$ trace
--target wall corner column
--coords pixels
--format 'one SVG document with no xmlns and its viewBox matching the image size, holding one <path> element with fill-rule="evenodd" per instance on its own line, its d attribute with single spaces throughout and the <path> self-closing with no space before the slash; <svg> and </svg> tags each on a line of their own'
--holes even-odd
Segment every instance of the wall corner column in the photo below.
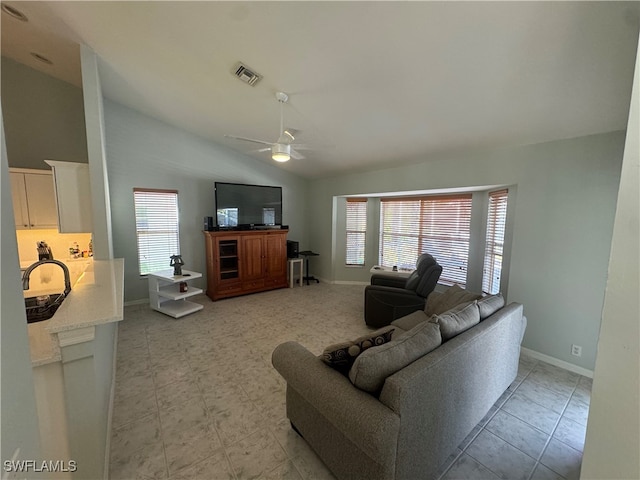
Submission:
<svg viewBox="0 0 640 480">
<path fill-rule="evenodd" d="M 80 51 L 87 144 L 88 158 L 91 186 L 93 222 L 93 243 L 94 257 L 98 260 L 108 260 L 113 258 L 113 249 L 110 202 L 108 176 L 105 145 L 104 106 L 96 54 L 86 45 L 81 45 Z"/>
</svg>

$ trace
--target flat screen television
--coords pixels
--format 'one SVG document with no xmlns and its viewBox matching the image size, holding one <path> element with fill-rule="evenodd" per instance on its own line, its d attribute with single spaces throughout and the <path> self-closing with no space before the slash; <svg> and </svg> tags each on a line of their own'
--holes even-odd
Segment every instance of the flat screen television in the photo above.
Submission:
<svg viewBox="0 0 640 480">
<path fill-rule="evenodd" d="M 282 187 L 215 182 L 215 193 L 216 225 L 220 228 L 256 228 L 282 225 Z"/>
</svg>

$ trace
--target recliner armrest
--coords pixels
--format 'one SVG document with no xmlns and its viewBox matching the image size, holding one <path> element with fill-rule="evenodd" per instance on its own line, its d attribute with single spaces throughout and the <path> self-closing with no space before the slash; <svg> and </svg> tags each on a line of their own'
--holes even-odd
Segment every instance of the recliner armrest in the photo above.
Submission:
<svg viewBox="0 0 640 480">
<path fill-rule="evenodd" d="M 425 306 L 425 299 L 412 291 L 398 288 L 374 285 L 365 286 L 364 298 L 365 296 L 364 315 L 366 324 L 373 327 L 378 328 L 388 325 L 394 320 L 409 314 L 417 310 L 423 310 Z"/>
<path fill-rule="evenodd" d="M 418 295 L 413 291 L 395 287 L 379 285 L 369 285 L 365 287 L 365 297 L 369 294 L 375 295 L 379 298 L 383 298 L 392 299 L 397 305 L 397 302 L 413 302 L 418 300 L 424 303 L 426 299 Z"/>
<path fill-rule="evenodd" d="M 405 277 L 394 275 L 377 274 L 373 274 L 370 281 L 371 285 L 387 286 L 391 287 L 400 288 L 404 288 L 406 284 L 407 278 Z"/>
</svg>

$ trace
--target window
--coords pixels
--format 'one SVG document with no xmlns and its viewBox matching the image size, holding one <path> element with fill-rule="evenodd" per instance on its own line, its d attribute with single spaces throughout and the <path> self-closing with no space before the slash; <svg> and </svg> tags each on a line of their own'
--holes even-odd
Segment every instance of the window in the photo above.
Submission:
<svg viewBox="0 0 640 480">
<path fill-rule="evenodd" d="M 489 204 L 487 220 L 486 243 L 484 261 L 482 289 L 485 293 L 492 294 L 497 294 L 500 290 L 500 284 L 503 256 L 506 219 L 508 191 L 506 189 L 489 193 Z"/>
<path fill-rule="evenodd" d="M 352 265 L 363 266 L 365 263 L 365 240 L 366 232 L 367 200 L 364 198 L 352 198 L 347 199 L 346 210 L 346 257 L 345 261 L 346 265 Z"/>
<path fill-rule="evenodd" d="M 439 282 L 448 285 L 458 284 L 464 287 L 466 282 L 470 236 L 470 226 L 472 198 L 471 194 L 464 195 L 420 197 L 392 198 L 381 200 L 380 242 L 379 263 L 384 266 L 396 266 L 400 268 L 413 269 L 418 256 L 423 253 L 428 253 L 434 256 L 443 269 Z"/>
<path fill-rule="evenodd" d="M 178 209 L 178 191 L 164 190 L 142 189 L 134 188 L 134 198 L 137 242 L 140 275 L 145 275 L 151 272 L 170 268 L 170 256 L 180 254 L 179 242 Z"/>
</svg>

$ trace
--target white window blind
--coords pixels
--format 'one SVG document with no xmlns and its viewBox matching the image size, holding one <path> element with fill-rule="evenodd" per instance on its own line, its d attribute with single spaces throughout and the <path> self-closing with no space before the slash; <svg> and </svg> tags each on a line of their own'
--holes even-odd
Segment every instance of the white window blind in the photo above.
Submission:
<svg viewBox="0 0 640 480">
<path fill-rule="evenodd" d="M 500 290 L 500 284 L 504 245 L 508 191 L 505 189 L 489 193 L 489 203 L 487 221 L 486 244 L 485 251 L 482 288 L 485 293 L 492 294 L 497 294 Z"/>
<path fill-rule="evenodd" d="M 151 272 L 170 268 L 170 256 L 180 254 L 179 238 L 178 191 L 169 190 L 136 189 L 134 195 L 136 230 L 140 275 L 145 275 Z"/>
<path fill-rule="evenodd" d="M 361 266 L 365 264 L 365 243 L 367 220 L 366 222 L 367 212 L 367 200 L 364 198 L 357 198 L 353 199 L 347 199 L 346 208 L 346 252 L 345 265 L 356 265 Z"/>
<path fill-rule="evenodd" d="M 444 269 L 438 282 L 450 285 L 458 284 L 464 287 L 466 283 L 469 247 L 472 194 L 451 196 L 416 197 L 381 199 L 381 222 L 379 263 L 384 266 L 396 266 L 410 269 L 414 268 L 418 256 L 423 253 L 430 253 Z"/>
</svg>

